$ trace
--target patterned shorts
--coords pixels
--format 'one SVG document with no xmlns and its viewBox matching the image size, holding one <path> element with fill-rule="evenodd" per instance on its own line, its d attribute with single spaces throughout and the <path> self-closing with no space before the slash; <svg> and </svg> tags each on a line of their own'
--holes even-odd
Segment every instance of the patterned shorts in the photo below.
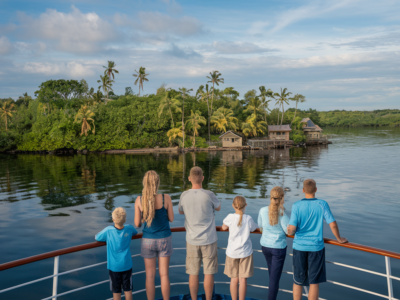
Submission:
<svg viewBox="0 0 400 300">
<path fill-rule="evenodd" d="M 154 239 L 142 238 L 141 241 L 141 255 L 144 259 L 145 258 L 168 257 L 172 255 L 173 251 L 172 244 L 172 234 L 171 236 L 164 238 L 158 239 Z"/>
</svg>

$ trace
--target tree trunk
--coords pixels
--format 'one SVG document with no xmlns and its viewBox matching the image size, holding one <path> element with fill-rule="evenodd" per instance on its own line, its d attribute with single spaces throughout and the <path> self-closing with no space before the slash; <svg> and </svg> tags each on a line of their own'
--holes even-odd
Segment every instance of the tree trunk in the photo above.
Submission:
<svg viewBox="0 0 400 300">
<path fill-rule="evenodd" d="M 284 115 L 284 105 L 282 101 L 282 113 L 281 124 L 281 126 L 283 121 Z"/>
<path fill-rule="evenodd" d="M 182 102 L 182 133 L 183 145 L 182 147 L 184 150 L 185 146 L 185 134 L 184 119 L 184 97 L 182 97 L 183 101 Z"/>
<path fill-rule="evenodd" d="M 279 125 L 280 112 L 278 110 L 278 118 L 277 125 Z"/>
<path fill-rule="evenodd" d="M 207 98 L 208 114 L 208 130 L 209 142 L 210 144 L 210 116 L 211 118 L 210 114 L 210 110 L 208 96 Z"/>
<path fill-rule="evenodd" d="M 290 125 L 291 127 L 292 125 L 292 124 L 294 121 L 296 116 L 297 110 L 298 101 L 296 101 L 296 107 L 294 117 Z"/>
<path fill-rule="evenodd" d="M 211 115 L 212 113 L 213 104 L 214 90 L 214 81 L 213 84 L 213 89 L 212 96 L 211 109 Z"/>
<path fill-rule="evenodd" d="M 171 115 L 172 124 L 172 128 L 175 128 L 174 125 L 173 115 L 172 114 L 171 107 L 169 106 L 170 115 Z"/>
<path fill-rule="evenodd" d="M 7 114 L 5 114 L 5 119 L 6 131 L 8 131 L 7 117 Z"/>
<path fill-rule="evenodd" d="M 139 92 L 138 96 L 140 97 L 140 88 L 141 84 L 139 80 Z"/>
</svg>

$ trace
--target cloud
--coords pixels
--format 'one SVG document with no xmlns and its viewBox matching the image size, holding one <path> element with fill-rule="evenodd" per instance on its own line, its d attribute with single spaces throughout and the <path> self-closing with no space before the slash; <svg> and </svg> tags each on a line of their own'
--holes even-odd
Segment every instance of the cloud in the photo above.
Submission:
<svg viewBox="0 0 400 300">
<path fill-rule="evenodd" d="M 15 49 L 14 47 L 6 36 L 2 36 L 1 38 L 0 36 L 0 55 L 6 55 L 11 53 Z"/>
<path fill-rule="evenodd" d="M 192 49 L 188 48 L 180 48 L 174 44 L 171 44 L 170 48 L 168 50 L 164 50 L 163 52 L 165 55 L 183 59 L 196 58 L 198 58 L 203 57 L 200 54 Z"/>
<path fill-rule="evenodd" d="M 250 35 L 260 35 L 265 32 L 265 28 L 270 25 L 270 22 L 264 21 L 257 21 L 253 23 L 252 22 L 251 26 L 248 31 Z"/>
<path fill-rule="evenodd" d="M 175 18 L 158 12 L 139 12 L 136 17 L 130 17 L 125 14 L 118 13 L 114 15 L 114 21 L 116 25 L 130 28 L 138 30 L 144 33 L 157 34 L 171 34 L 179 36 L 190 36 L 203 32 L 202 25 L 196 18 L 185 16 L 179 18 Z"/>
<path fill-rule="evenodd" d="M 279 50 L 271 48 L 267 48 L 261 47 L 252 43 L 244 42 L 220 42 L 214 41 L 213 43 L 213 47 L 218 53 L 225 54 L 246 54 L 259 53 L 274 52 L 279 51 Z"/>
<path fill-rule="evenodd" d="M 28 73 L 35 74 L 41 74 L 49 76 L 50 75 L 67 75 L 76 78 L 80 78 L 89 76 L 93 76 L 96 74 L 93 70 L 91 65 L 84 64 L 79 62 L 72 61 L 67 63 L 59 63 L 37 62 L 29 62 L 24 64 L 20 67 L 21 71 Z"/>
<path fill-rule="evenodd" d="M 347 42 L 337 43 L 328 44 L 336 48 L 347 47 L 353 49 L 369 49 L 385 47 L 396 46 L 400 45 L 400 32 L 392 32 L 392 33 L 374 36 L 359 38 L 355 40 Z"/>
<path fill-rule="evenodd" d="M 22 34 L 25 39 L 38 39 L 52 41 L 56 43 L 55 48 L 60 51 L 74 53 L 89 53 L 98 52 L 104 49 L 104 43 L 116 40 L 120 36 L 113 25 L 106 21 L 101 19 L 96 13 L 83 13 L 78 9 L 73 6 L 70 13 L 63 13 L 53 9 L 48 9 L 36 19 L 23 13 L 18 13 L 18 18 L 20 23 L 19 28 Z"/>
<path fill-rule="evenodd" d="M 168 5 L 168 11 L 172 12 L 173 13 L 180 13 L 182 12 L 182 8 L 179 3 L 178 3 L 174 0 L 159 0 L 162 2 Z"/>
</svg>

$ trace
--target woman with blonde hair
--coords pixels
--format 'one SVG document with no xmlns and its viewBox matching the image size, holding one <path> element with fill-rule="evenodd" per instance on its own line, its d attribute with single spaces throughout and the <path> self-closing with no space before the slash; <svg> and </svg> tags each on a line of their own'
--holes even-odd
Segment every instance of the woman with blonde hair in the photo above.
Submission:
<svg viewBox="0 0 400 300">
<path fill-rule="evenodd" d="M 255 231 L 258 227 L 250 215 L 245 214 L 245 209 L 247 205 L 245 197 L 239 196 L 235 196 L 232 206 L 236 212 L 233 214 L 229 214 L 223 221 L 222 229 L 225 230 L 229 229 L 229 234 L 228 245 L 226 251 L 225 269 L 224 274 L 231 278 L 230 289 L 232 300 L 238 300 L 238 290 L 239 292 L 239 300 L 243 300 L 246 298 L 247 284 L 247 278 L 252 277 L 254 273 L 253 251 L 252 244 L 249 233 Z"/>
<path fill-rule="evenodd" d="M 154 171 L 149 171 L 144 175 L 143 182 L 143 186 L 142 195 L 136 198 L 135 205 L 135 217 L 134 222 L 136 227 L 141 227 L 142 222 L 144 226 L 141 242 L 141 255 L 144 259 L 146 274 L 146 291 L 148 300 L 155 300 L 155 284 L 156 264 L 157 256 L 159 261 L 159 273 L 161 281 L 161 289 L 164 300 L 170 299 L 170 291 L 169 268 L 170 257 L 172 253 L 172 237 L 169 222 L 173 222 L 174 218 L 173 207 L 171 197 L 167 194 L 158 194 L 160 180 L 158 174 Z"/>
<path fill-rule="evenodd" d="M 279 283 L 283 268 L 286 256 L 287 243 L 286 240 L 287 227 L 289 223 L 289 218 L 284 212 L 284 192 L 282 188 L 277 186 L 271 190 L 270 197 L 270 205 L 262 208 L 260 210 L 258 218 L 258 225 L 262 233 L 260 241 L 263 253 L 267 262 L 269 275 L 269 291 L 268 300 L 276 300 L 279 289 Z"/>
</svg>

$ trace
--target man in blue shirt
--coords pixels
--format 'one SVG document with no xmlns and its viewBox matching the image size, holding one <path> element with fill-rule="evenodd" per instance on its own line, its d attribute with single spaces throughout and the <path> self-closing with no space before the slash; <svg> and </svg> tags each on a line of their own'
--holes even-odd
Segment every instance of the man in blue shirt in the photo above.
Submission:
<svg viewBox="0 0 400 300">
<path fill-rule="evenodd" d="M 112 212 L 112 218 L 115 226 L 108 226 L 96 235 L 95 238 L 98 241 L 107 243 L 107 269 L 109 270 L 110 286 L 111 292 L 112 290 L 114 300 L 120 300 L 121 298 L 122 287 L 125 294 L 125 299 L 132 300 L 132 262 L 130 250 L 130 244 L 132 237 L 137 234 L 136 228 L 129 224 L 124 224 L 126 220 L 126 212 L 124 208 L 118 207 Z"/>
<path fill-rule="evenodd" d="M 288 228 L 288 234 L 291 235 L 295 234 L 293 245 L 293 277 L 294 281 L 293 288 L 293 300 L 301 300 L 302 296 L 302 286 L 310 286 L 308 300 L 317 300 L 319 296 L 319 283 L 326 282 L 325 253 L 323 234 L 323 221 L 325 220 L 329 225 L 334 235 L 339 243 L 346 243 L 348 240 L 340 236 L 338 226 L 334 218 L 326 201 L 315 198 L 315 194 L 317 191 L 316 182 L 312 179 L 306 179 L 303 184 L 303 191 L 305 194 L 305 198 L 293 204 L 291 217 Z"/>
</svg>

